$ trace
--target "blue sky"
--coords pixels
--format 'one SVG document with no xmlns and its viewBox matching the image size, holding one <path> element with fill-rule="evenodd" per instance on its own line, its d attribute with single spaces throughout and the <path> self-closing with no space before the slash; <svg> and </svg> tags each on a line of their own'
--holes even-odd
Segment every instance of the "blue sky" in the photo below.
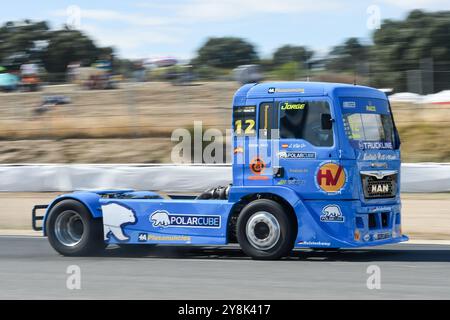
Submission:
<svg viewBox="0 0 450 320">
<path fill-rule="evenodd" d="M 52 28 L 60 28 L 66 21 L 76 26 L 88 34 L 100 45 L 114 46 L 120 56 L 130 58 L 149 58 L 163 56 L 172 56 L 184 59 L 193 57 L 196 51 L 209 36 L 233 36 L 242 37 L 253 43 L 262 57 L 269 57 L 276 48 L 284 44 L 305 45 L 321 53 L 325 53 L 333 46 L 340 43 L 349 37 L 359 37 L 366 41 L 370 41 L 370 36 L 373 31 L 366 24 L 376 18 L 378 12 L 381 19 L 402 19 L 411 9 L 420 8 L 430 11 L 450 10 L 450 0 L 380 0 L 376 1 L 358 0 L 171 0 L 134 0 L 129 1 L 111 0 L 73 0 L 69 1 L 61 0 L 32 1 L 15 0 L 3 5 L 0 14 L 0 22 L 25 19 L 46 20 L 50 22 Z M 378 11 L 373 11 L 373 4 Z"/>
</svg>

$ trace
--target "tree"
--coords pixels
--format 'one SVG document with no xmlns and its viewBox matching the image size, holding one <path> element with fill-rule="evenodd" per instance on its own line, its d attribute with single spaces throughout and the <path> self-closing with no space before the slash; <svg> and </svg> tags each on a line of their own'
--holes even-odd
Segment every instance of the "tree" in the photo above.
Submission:
<svg viewBox="0 0 450 320">
<path fill-rule="evenodd" d="M 191 62 L 195 65 L 204 65 L 223 68 L 233 68 L 242 65 L 256 63 L 259 59 L 257 54 L 253 45 L 240 38 L 228 37 L 222 37 L 220 38 L 209 38 L 203 46 L 198 51 L 197 57 Z"/>
<path fill-rule="evenodd" d="M 367 63 L 369 52 L 369 48 L 371 47 L 361 44 L 357 38 L 348 38 L 343 44 L 336 46 L 330 51 L 328 61 L 326 64 L 327 69 L 335 71 L 361 72 L 363 68 L 363 64 Z"/>
<path fill-rule="evenodd" d="M 5 23 L 0 29 L 0 64 L 6 64 L 13 68 L 18 68 L 21 64 L 31 60 L 42 62 L 46 70 L 51 73 L 64 73 L 68 64 L 74 61 L 84 61 L 87 65 L 102 57 L 111 55 L 113 52 L 112 48 L 105 48 L 97 47 L 93 41 L 88 36 L 77 30 L 71 30 L 66 27 L 59 30 L 50 30 L 46 21 L 35 22 L 28 20 L 12 22 Z"/>
<path fill-rule="evenodd" d="M 450 11 L 445 11 L 430 13 L 424 12 L 420 10 L 413 10 L 404 21 L 400 21 L 386 20 L 382 22 L 381 28 L 374 33 L 373 38 L 374 45 L 371 51 L 371 71 L 375 71 L 374 84 L 376 85 L 389 86 L 401 91 L 408 90 L 408 78 L 407 71 L 422 69 L 421 65 L 425 59 L 432 61 L 434 71 L 438 71 L 433 74 L 434 91 L 447 89 L 450 82 L 450 37 Z"/>
<path fill-rule="evenodd" d="M 293 61 L 292 62 L 288 62 L 280 66 L 279 66 L 272 71 L 273 76 L 278 80 L 289 81 L 297 80 L 303 73 L 303 70 L 302 65 L 297 62 Z"/>
<path fill-rule="evenodd" d="M 23 57 L 23 59 L 32 58 L 39 59 L 41 52 L 37 46 L 37 42 L 45 42 L 48 38 L 48 34 L 49 28 L 46 22 L 43 21 L 34 23 L 28 20 L 5 23 L 0 29 L 0 60 L 1 62 L 14 60 L 15 57 Z"/>
<path fill-rule="evenodd" d="M 98 48 L 92 40 L 80 31 L 76 30 L 71 30 L 66 28 L 64 29 L 51 32 L 48 39 L 48 45 L 46 53 L 43 60 L 47 71 L 51 73 L 60 73 L 65 72 L 68 64 L 75 61 L 81 61 L 87 66 L 103 56 L 107 56 L 112 54 L 112 48 Z"/>
<path fill-rule="evenodd" d="M 304 65 L 312 58 L 314 52 L 305 47 L 301 46 L 296 46 L 286 45 L 279 48 L 274 52 L 273 59 L 273 64 L 276 66 L 280 66 L 290 62 L 295 62 Z"/>
</svg>

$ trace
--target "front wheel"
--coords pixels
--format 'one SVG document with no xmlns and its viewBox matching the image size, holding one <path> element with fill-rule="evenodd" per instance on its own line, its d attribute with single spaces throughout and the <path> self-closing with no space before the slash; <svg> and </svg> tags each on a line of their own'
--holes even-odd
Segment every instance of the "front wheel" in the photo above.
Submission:
<svg viewBox="0 0 450 320">
<path fill-rule="evenodd" d="M 255 259 L 268 260 L 276 260 L 289 254 L 294 246 L 296 234 L 296 224 L 294 220 L 284 208 L 278 203 L 274 201 L 266 199 L 260 199 L 252 202 L 245 207 L 239 216 L 237 224 L 237 235 L 238 241 L 243 251 L 249 256 Z"/>
<path fill-rule="evenodd" d="M 94 219 L 83 204 L 75 200 L 68 199 L 57 203 L 51 210 L 46 221 L 46 232 L 51 246 L 59 253 L 66 256 L 85 256 L 98 253 L 107 246 L 103 239 L 103 227 L 101 219 Z"/>
</svg>

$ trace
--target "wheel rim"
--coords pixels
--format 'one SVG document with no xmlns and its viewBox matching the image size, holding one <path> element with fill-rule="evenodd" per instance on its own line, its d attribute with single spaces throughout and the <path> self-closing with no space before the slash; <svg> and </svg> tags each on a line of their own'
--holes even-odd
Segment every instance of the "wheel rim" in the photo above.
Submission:
<svg viewBox="0 0 450 320">
<path fill-rule="evenodd" d="M 278 241 L 280 237 L 280 227 L 278 222 L 276 218 L 268 212 L 262 211 L 261 212 L 257 212 L 250 217 L 246 225 L 246 231 L 247 237 L 251 245 L 258 249 L 264 250 L 268 250 L 274 247 Z"/>
<path fill-rule="evenodd" d="M 72 247 L 78 244 L 82 239 L 84 231 L 84 226 L 81 217 L 77 212 L 73 211 L 64 211 L 56 218 L 55 225 L 55 233 L 56 237 L 60 243 L 68 247 Z"/>
</svg>

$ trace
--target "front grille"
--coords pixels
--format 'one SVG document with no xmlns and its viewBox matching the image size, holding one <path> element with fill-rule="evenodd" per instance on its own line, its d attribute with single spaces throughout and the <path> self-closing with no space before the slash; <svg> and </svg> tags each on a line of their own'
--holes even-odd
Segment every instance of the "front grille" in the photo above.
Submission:
<svg viewBox="0 0 450 320">
<path fill-rule="evenodd" d="M 384 228 L 389 226 L 389 214 L 390 213 L 385 212 L 381 213 L 381 223 L 383 228 Z"/>
<path fill-rule="evenodd" d="M 376 173 L 365 172 L 361 174 L 362 183 L 365 197 L 366 198 L 390 198 L 395 197 L 397 190 L 397 178 L 398 174 L 396 173 L 384 175 L 378 172 Z"/>
<path fill-rule="evenodd" d="M 356 219 L 356 223 L 358 228 L 362 229 L 366 227 L 370 230 L 386 229 L 390 229 L 393 223 L 396 223 L 392 219 L 395 217 L 389 212 L 370 212 L 370 213 L 359 216 Z M 367 216 L 366 220 L 362 217 L 366 217 Z"/>
<path fill-rule="evenodd" d="M 372 229 L 377 228 L 377 224 L 375 214 L 369 214 L 368 217 L 368 225 L 369 229 Z"/>
</svg>

